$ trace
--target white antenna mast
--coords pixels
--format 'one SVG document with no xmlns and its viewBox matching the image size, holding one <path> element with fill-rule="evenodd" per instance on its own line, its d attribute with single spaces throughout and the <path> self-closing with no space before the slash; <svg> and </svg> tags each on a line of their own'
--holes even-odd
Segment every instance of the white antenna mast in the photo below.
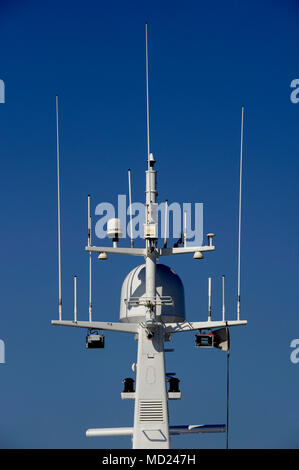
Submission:
<svg viewBox="0 0 299 470">
<path fill-rule="evenodd" d="M 148 163 L 148 169 L 150 169 L 150 137 L 149 118 L 149 96 L 148 77 L 148 40 L 147 27 L 147 23 L 145 24 L 146 42 L 146 91 L 147 111 L 147 143 Z"/>
<path fill-rule="evenodd" d="M 212 279 L 210 276 L 208 279 L 208 322 L 211 322 L 211 295 L 212 283 Z"/>
<path fill-rule="evenodd" d="M 241 121 L 241 132 L 240 155 L 240 168 L 239 191 L 239 211 L 238 234 L 238 282 L 237 305 L 237 320 L 240 321 L 240 272 L 241 250 L 241 221 L 242 199 L 242 177 L 243 155 L 243 141 L 244 119 L 244 107 L 242 104 Z"/>
<path fill-rule="evenodd" d="M 128 172 L 128 177 L 129 195 L 129 199 L 130 217 L 130 226 L 131 244 L 131 248 L 135 247 L 134 246 L 133 235 L 132 218 L 132 202 L 131 185 L 131 170 L 129 167 Z"/>
<path fill-rule="evenodd" d="M 187 211 L 184 211 L 184 247 L 188 246 L 187 245 Z"/>
<path fill-rule="evenodd" d="M 77 277 L 75 274 L 74 279 L 74 321 L 76 324 L 77 320 Z"/>
<path fill-rule="evenodd" d="M 223 275 L 222 278 L 222 320 L 224 323 L 225 319 L 225 275 Z"/>
<path fill-rule="evenodd" d="M 92 319 L 92 253 L 90 250 L 89 255 L 89 320 L 91 323 Z M 88 245 L 90 248 L 91 244 L 91 220 L 90 199 L 90 195 L 88 195 Z"/>
<path fill-rule="evenodd" d="M 58 95 L 56 95 L 56 129 L 57 151 L 57 203 L 58 213 L 57 211 L 58 217 L 58 265 L 59 287 L 59 320 L 62 321 L 62 299 L 61 276 L 61 231 L 60 208 L 60 163 L 59 140 L 59 131 L 58 108 Z"/>
<path fill-rule="evenodd" d="M 164 244 L 164 248 L 168 247 L 167 246 L 167 232 L 168 224 L 167 226 L 168 216 L 168 201 L 166 198 L 165 203 L 165 227 Z"/>
</svg>

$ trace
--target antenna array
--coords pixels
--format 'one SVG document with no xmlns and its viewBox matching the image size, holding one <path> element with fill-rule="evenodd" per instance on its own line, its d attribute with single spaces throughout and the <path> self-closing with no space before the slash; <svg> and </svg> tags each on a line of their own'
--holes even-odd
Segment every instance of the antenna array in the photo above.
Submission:
<svg viewBox="0 0 299 470">
<path fill-rule="evenodd" d="M 74 321 L 62 321 L 61 268 L 60 174 L 58 96 L 56 96 L 57 171 L 58 236 L 59 319 L 51 322 L 55 325 L 87 328 L 86 348 L 104 348 L 104 336 L 97 334 L 96 330 L 132 333 L 138 341 L 137 364 L 132 368 L 136 373 L 136 391 L 134 387 L 134 380 L 130 378 L 124 379 L 124 390 L 121 394 L 122 399 L 135 399 L 134 427 L 94 429 L 87 430 L 86 436 L 132 435 L 133 448 L 169 448 L 171 435 L 208 432 L 227 432 L 226 443 L 228 448 L 228 398 L 229 384 L 227 375 L 227 425 L 194 425 L 170 426 L 168 420 L 168 400 L 181 399 L 179 380 L 174 373 L 166 373 L 165 368 L 164 353 L 173 349 L 165 349 L 164 342 L 170 340 L 173 334 L 192 331 L 197 333 L 195 337 L 195 347 L 215 347 L 227 352 L 227 374 L 229 353 L 229 327 L 247 325 L 247 320 L 240 321 L 240 270 L 243 141 L 244 106 L 242 107 L 240 164 L 239 222 L 238 243 L 238 289 L 237 320 L 226 320 L 225 291 L 225 275 L 222 276 L 222 320 L 212 320 L 212 278 L 208 277 L 208 321 L 189 322 L 185 320 L 182 284 L 177 275 L 165 265 L 157 264 L 157 260 L 162 257 L 183 254 L 194 254 L 193 259 L 202 259 L 204 252 L 214 251 L 213 233 L 207 233 L 207 244 L 200 246 L 187 246 L 187 216 L 184 210 L 183 233 L 173 247 L 167 247 L 168 201 L 165 202 L 165 232 L 163 248 L 158 247 L 156 211 L 157 203 L 155 159 L 150 150 L 148 69 L 148 32 L 146 23 L 145 27 L 146 49 L 146 116 L 147 138 L 146 203 L 146 221 L 144 230 L 145 248 L 133 248 L 131 170 L 128 170 L 129 200 L 130 208 L 130 247 L 119 246 L 118 241 L 123 234 L 120 219 L 110 219 L 107 224 L 107 234 L 113 241 L 112 246 L 92 246 L 91 198 L 88 194 L 88 233 L 86 250 L 89 255 L 89 296 L 88 321 L 77 321 L 77 276 L 74 276 Z M 122 291 L 121 302 L 120 322 L 100 322 L 92 320 L 92 256 L 95 252 L 99 259 L 107 259 L 107 254 L 122 254 L 145 258 L 145 263 L 129 273 L 124 282 Z M 136 292 L 141 294 L 137 297 L 131 294 Z"/>
</svg>

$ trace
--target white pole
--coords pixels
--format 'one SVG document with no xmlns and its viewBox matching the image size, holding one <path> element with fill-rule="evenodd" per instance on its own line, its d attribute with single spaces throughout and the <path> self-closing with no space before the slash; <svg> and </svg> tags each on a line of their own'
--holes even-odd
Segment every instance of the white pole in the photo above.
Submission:
<svg viewBox="0 0 299 470">
<path fill-rule="evenodd" d="M 89 320 L 91 323 L 92 319 L 92 255 L 90 251 L 89 256 Z"/>
<path fill-rule="evenodd" d="M 131 248 L 135 247 L 134 246 L 133 235 L 132 216 L 132 202 L 131 185 L 131 171 L 132 170 L 128 169 L 128 176 L 129 194 L 129 206 L 130 212 L 130 226 L 131 244 Z"/>
<path fill-rule="evenodd" d="M 77 322 L 77 276 L 74 276 L 74 322 Z"/>
<path fill-rule="evenodd" d="M 224 323 L 225 319 L 225 275 L 223 275 L 222 278 L 222 320 Z"/>
<path fill-rule="evenodd" d="M 168 200 L 165 200 L 165 231 L 164 244 L 164 248 L 168 247 L 167 246 L 167 232 L 168 224 L 167 226 L 168 214 Z"/>
<path fill-rule="evenodd" d="M 208 321 L 211 321 L 211 291 L 212 279 L 210 276 L 208 279 Z"/>
<path fill-rule="evenodd" d="M 187 211 L 184 211 L 184 247 L 188 246 L 187 245 Z"/>
<path fill-rule="evenodd" d="M 147 23 L 145 24 L 146 42 L 146 92 L 147 112 L 147 143 L 148 163 L 148 169 L 150 169 L 150 135 L 149 116 L 149 96 L 148 77 L 148 40 L 147 27 Z"/>
<path fill-rule="evenodd" d="M 90 206 L 90 195 L 88 195 L 88 246 L 91 246 L 91 223 Z"/>
<path fill-rule="evenodd" d="M 238 235 L 238 282 L 237 305 L 237 320 L 240 320 L 240 273 L 241 251 L 241 221 L 242 199 L 242 177 L 243 155 L 243 141 L 244 119 L 244 107 L 242 104 L 241 123 L 241 132 L 240 155 L 240 168 L 239 191 L 239 212 Z"/>
<path fill-rule="evenodd" d="M 58 95 L 56 95 L 56 129 L 57 151 L 57 195 L 58 217 L 58 271 L 59 283 L 58 281 L 59 287 L 59 320 L 62 321 L 62 303 L 61 268 L 61 230 L 60 207 L 60 163 L 59 140 L 59 131 L 58 108 Z"/>
<path fill-rule="evenodd" d="M 92 254 L 93 253 L 89 252 L 89 320 L 91 323 L 92 319 Z M 88 197 L 88 246 L 91 246 L 91 215 L 90 204 L 91 198 L 89 194 Z"/>
</svg>

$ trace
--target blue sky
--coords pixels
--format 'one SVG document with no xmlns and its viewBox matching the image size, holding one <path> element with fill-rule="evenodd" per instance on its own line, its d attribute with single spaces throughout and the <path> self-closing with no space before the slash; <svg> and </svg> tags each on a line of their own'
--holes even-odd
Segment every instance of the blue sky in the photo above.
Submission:
<svg viewBox="0 0 299 470">
<path fill-rule="evenodd" d="M 131 374 L 131 365 L 136 359 L 136 344 L 130 335 L 107 334 L 105 351 L 85 351 L 85 331 L 51 326 L 50 321 L 57 318 L 57 252 L 55 94 L 60 96 L 61 138 L 63 317 L 71 320 L 73 307 L 72 276 L 78 274 L 79 319 L 88 319 L 88 260 L 84 248 L 86 241 L 86 197 L 90 192 L 94 204 L 104 201 L 115 203 L 118 194 L 127 194 L 127 168 L 132 167 L 133 199 L 143 201 L 146 153 L 144 23 L 149 22 L 151 146 L 157 160 L 159 201 L 204 202 L 204 232 L 215 232 L 216 251 L 197 263 L 189 255 L 168 260 L 185 284 L 187 320 L 207 318 L 207 276 L 213 276 L 213 316 L 220 319 L 221 275 L 226 273 L 228 318 L 235 319 L 237 270 L 237 211 L 241 104 L 245 105 L 244 173 L 242 253 L 242 318 L 248 319 L 248 326 L 231 331 L 231 446 L 237 448 L 299 448 L 298 365 L 290 362 L 290 341 L 299 337 L 298 304 L 298 233 L 299 106 L 290 102 L 290 82 L 298 77 L 299 9 L 296 1 L 186 1 L 110 2 L 54 0 L 50 2 L 24 1 L 0 1 L 1 78 L 6 84 L 6 103 L 0 104 L 1 178 L 1 295 L 0 336 L 6 343 L 6 364 L 0 364 L 0 446 L 14 448 L 107 448 L 130 447 L 129 438 L 86 439 L 85 430 L 90 427 L 131 426 L 133 417 L 132 403 L 121 401 L 122 379 Z M 176 352 L 168 360 L 166 368 L 177 371 L 184 399 L 170 404 L 171 424 L 225 423 L 225 355 L 218 351 L 199 351 L 194 348 L 194 334 L 184 334 L 172 339 Z M 94 262 L 94 317 L 99 320 L 118 321 L 120 287 L 124 278 L 139 260 L 112 256 L 106 263 Z M 225 436 L 175 437 L 173 447 L 224 448 Z"/>
</svg>

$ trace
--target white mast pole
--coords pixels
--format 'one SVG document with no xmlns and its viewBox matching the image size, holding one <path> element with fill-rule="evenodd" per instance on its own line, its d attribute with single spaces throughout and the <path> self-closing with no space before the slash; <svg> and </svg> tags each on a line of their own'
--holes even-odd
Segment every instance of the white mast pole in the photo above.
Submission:
<svg viewBox="0 0 299 470">
<path fill-rule="evenodd" d="M 148 171 L 150 168 L 150 134 L 149 115 L 149 96 L 148 77 L 148 40 L 147 27 L 147 23 L 145 24 L 146 42 L 146 92 L 147 112 L 147 144 L 148 164 Z"/>
<path fill-rule="evenodd" d="M 237 320 L 240 320 L 240 273 L 241 251 L 241 222 L 242 200 L 242 177 L 243 155 L 243 141 L 244 119 L 244 107 L 242 104 L 241 121 L 241 132 L 240 155 L 240 167 L 239 190 L 239 211 L 238 234 L 238 282 L 237 305 Z"/>
<path fill-rule="evenodd" d="M 77 322 L 77 276 L 74 276 L 74 322 Z"/>
<path fill-rule="evenodd" d="M 222 320 L 224 323 L 225 319 L 225 275 L 223 275 L 222 278 Z"/>
<path fill-rule="evenodd" d="M 167 233 L 168 223 L 167 225 L 168 217 L 168 201 L 166 198 L 165 203 L 165 229 L 164 244 L 164 248 L 168 247 L 167 246 Z"/>
<path fill-rule="evenodd" d="M 147 124 L 147 142 L 148 164 L 148 168 L 146 174 L 146 223 L 149 224 L 149 212 L 151 211 L 152 203 L 155 203 L 156 199 L 156 177 L 150 162 L 150 141 L 149 118 L 149 83 L 148 74 L 148 37 L 147 22 L 145 25 L 146 47 L 146 90 Z M 156 257 L 150 253 L 151 249 L 155 246 L 155 241 L 149 237 L 146 240 L 147 253 L 146 260 L 146 295 L 151 302 L 155 302 L 156 292 L 155 280 L 156 270 Z M 155 314 L 155 308 L 151 311 L 151 316 Z"/>
<path fill-rule="evenodd" d="M 61 228 L 60 205 L 60 162 L 59 139 L 59 130 L 58 107 L 58 95 L 56 95 L 56 132 L 57 154 L 57 206 L 58 212 L 57 210 L 58 218 L 58 271 L 59 283 L 58 281 L 59 289 L 59 320 L 62 321 L 62 288 L 61 283 L 62 285 L 61 278 Z"/>
<path fill-rule="evenodd" d="M 208 279 L 208 320 L 210 323 L 211 319 L 211 291 L 212 279 L 210 276 Z"/>
<path fill-rule="evenodd" d="M 129 195 L 129 199 L 130 217 L 130 226 L 131 244 L 131 248 L 135 247 L 134 246 L 133 235 L 132 216 L 132 202 L 131 185 L 131 170 L 129 167 L 128 172 L 128 177 Z"/>
<path fill-rule="evenodd" d="M 153 213 L 156 201 L 156 172 L 153 168 L 155 162 L 150 152 L 149 123 L 148 67 L 148 48 L 147 27 L 146 23 L 146 84 L 147 106 L 147 139 L 148 167 L 146 173 L 146 205 L 147 211 L 146 226 L 148 230 L 145 235 L 146 242 L 145 269 L 145 288 L 146 294 L 145 317 L 146 329 L 142 325 L 138 325 L 138 345 L 135 400 L 133 437 L 132 441 L 134 449 L 155 448 L 164 448 L 168 449 L 170 444 L 169 435 L 168 408 L 168 400 L 165 377 L 164 346 L 164 328 L 162 324 L 156 321 L 156 255 L 156 239 L 151 230 L 154 226 Z M 149 380 L 148 370 L 154 371 L 154 380 Z"/>
<path fill-rule="evenodd" d="M 187 245 L 187 213 L 188 212 L 184 211 L 184 247 L 188 246 Z"/>
<path fill-rule="evenodd" d="M 89 320 L 91 323 L 92 319 L 92 254 L 93 253 L 89 252 Z M 88 246 L 91 246 L 91 216 L 90 201 L 91 199 L 89 194 L 88 197 Z"/>
</svg>

